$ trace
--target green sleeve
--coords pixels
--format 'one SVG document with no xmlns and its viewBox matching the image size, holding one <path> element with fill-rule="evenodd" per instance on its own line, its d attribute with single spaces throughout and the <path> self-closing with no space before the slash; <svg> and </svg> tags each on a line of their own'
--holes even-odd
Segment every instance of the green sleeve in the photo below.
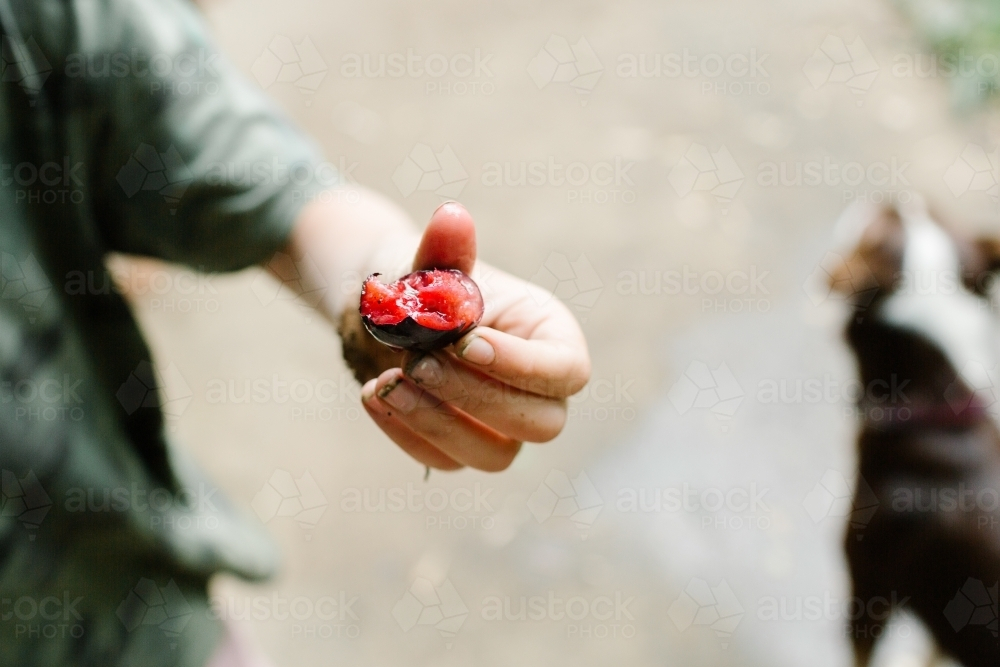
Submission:
<svg viewBox="0 0 1000 667">
<path fill-rule="evenodd" d="M 98 222 L 110 250 L 149 255 L 211 271 L 235 270 L 262 261 L 282 247 L 300 208 L 321 190 L 336 184 L 338 176 L 310 140 L 287 119 L 258 87 L 242 76 L 211 42 L 200 14 L 185 0 L 113 0 L 101 3 L 77 3 L 91 8 L 76 15 L 80 53 L 66 55 L 66 78 L 77 75 L 89 94 L 106 96 L 107 115 L 93 153 Z"/>
</svg>

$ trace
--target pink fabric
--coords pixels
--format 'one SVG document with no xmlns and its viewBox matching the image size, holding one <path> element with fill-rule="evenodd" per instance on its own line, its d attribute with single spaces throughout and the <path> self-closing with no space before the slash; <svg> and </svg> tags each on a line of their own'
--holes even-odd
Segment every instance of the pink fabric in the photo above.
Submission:
<svg viewBox="0 0 1000 667">
<path fill-rule="evenodd" d="M 206 667 L 275 667 L 273 663 L 258 650 L 250 644 L 246 637 L 231 624 L 227 623 L 224 637 Z"/>
</svg>

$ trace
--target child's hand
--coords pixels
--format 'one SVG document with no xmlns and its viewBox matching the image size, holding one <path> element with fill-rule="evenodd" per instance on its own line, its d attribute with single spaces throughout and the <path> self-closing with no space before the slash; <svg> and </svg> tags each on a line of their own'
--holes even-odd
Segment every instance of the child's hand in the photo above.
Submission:
<svg viewBox="0 0 1000 667">
<path fill-rule="evenodd" d="M 508 467 L 524 441 L 545 442 L 559 434 L 566 421 L 566 398 L 583 388 L 589 378 L 590 360 L 583 335 L 570 311 L 552 295 L 515 277 L 476 262 L 475 228 L 470 214 L 457 202 L 438 207 L 425 231 L 412 268 L 456 268 L 476 278 L 487 304 L 482 324 L 452 346 L 430 354 L 406 354 L 401 368 L 392 368 L 364 385 L 361 395 L 365 409 L 386 434 L 415 459 L 433 468 L 450 469 L 469 466 L 493 472 Z"/>
</svg>

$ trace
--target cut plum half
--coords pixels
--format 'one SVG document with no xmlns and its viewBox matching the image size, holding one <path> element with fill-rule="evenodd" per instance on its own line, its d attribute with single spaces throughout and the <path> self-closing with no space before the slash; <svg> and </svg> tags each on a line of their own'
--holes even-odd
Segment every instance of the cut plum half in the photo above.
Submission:
<svg viewBox="0 0 1000 667">
<path fill-rule="evenodd" d="M 434 269 L 413 272 L 392 283 L 384 283 L 378 279 L 379 273 L 371 274 L 363 284 L 360 305 L 360 311 L 365 328 L 380 342 L 392 347 L 425 352 L 442 348 L 456 341 L 480 323 L 484 312 L 484 303 L 478 287 L 472 279 L 461 271 Z"/>
</svg>

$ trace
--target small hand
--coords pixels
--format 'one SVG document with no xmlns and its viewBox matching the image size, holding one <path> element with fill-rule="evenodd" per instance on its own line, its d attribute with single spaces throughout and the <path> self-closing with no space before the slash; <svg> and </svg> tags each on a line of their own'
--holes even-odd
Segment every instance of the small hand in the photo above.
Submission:
<svg viewBox="0 0 1000 667">
<path fill-rule="evenodd" d="M 469 466 L 492 472 L 508 468 L 523 441 L 544 442 L 557 436 L 566 422 L 566 398 L 580 390 L 589 378 L 590 362 L 585 340 L 571 312 L 547 291 L 476 261 L 475 226 L 469 213 L 459 203 L 448 203 L 436 209 L 422 239 L 413 264 L 414 270 L 429 268 L 456 268 L 474 277 L 487 276 L 479 283 L 487 304 L 482 324 L 447 349 L 428 354 L 407 353 L 401 368 L 391 368 L 364 385 L 361 399 L 366 410 L 383 431 L 410 455 L 431 468 L 452 469 Z"/>
</svg>

